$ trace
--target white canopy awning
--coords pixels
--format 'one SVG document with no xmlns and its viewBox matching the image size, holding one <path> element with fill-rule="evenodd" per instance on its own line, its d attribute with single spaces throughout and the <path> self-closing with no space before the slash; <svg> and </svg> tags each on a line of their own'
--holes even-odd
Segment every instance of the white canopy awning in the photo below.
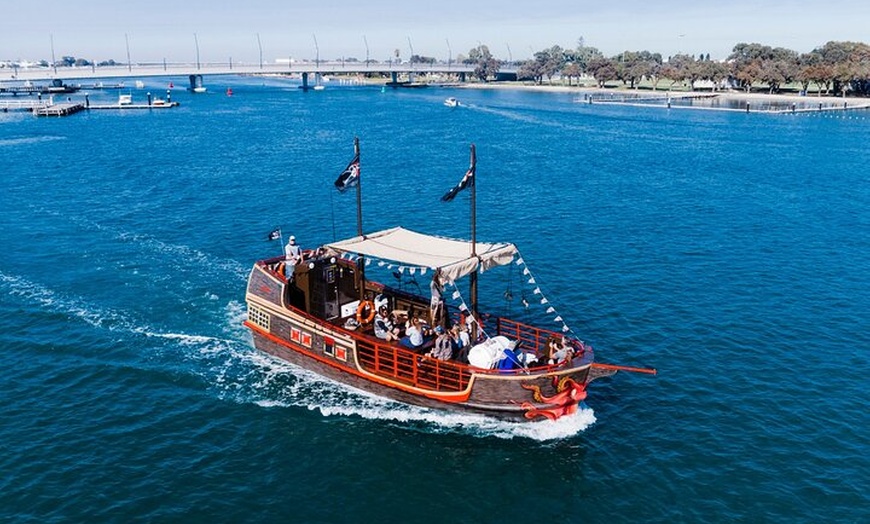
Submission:
<svg viewBox="0 0 870 524">
<path fill-rule="evenodd" d="M 356 237 L 326 245 L 333 253 L 355 253 L 391 261 L 405 265 L 441 269 L 443 280 L 453 281 L 469 274 L 481 267 L 485 269 L 510 263 L 517 252 L 516 247 L 509 243 L 476 243 L 476 257 L 471 256 L 472 247 L 471 242 L 423 234 L 402 228 L 396 227 L 360 237 Z"/>
</svg>

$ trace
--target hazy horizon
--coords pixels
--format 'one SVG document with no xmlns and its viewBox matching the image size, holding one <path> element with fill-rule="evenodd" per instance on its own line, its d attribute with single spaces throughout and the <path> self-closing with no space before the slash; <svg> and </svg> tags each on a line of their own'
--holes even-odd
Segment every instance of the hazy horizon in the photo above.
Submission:
<svg viewBox="0 0 870 524">
<path fill-rule="evenodd" d="M 710 54 L 712 59 L 725 59 L 738 42 L 753 42 L 807 52 L 832 40 L 870 42 L 870 5 L 865 2 L 774 1 L 761 5 L 745 0 L 726 3 L 703 0 L 683 2 L 668 0 L 657 3 L 628 0 L 614 4 L 557 0 L 542 6 L 487 0 L 471 4 L 454 0 L 419 5 L 389 0 L 372 0 L 366 4 L 341 0 L 325 4 L 277 5 L 259 0 L 243 3 L 222 3 L 195 1 L 178 3 L 162 0 L 133 4 L 96 0 L 83 7 L 71 2 L 48 1 L 39 3 L 20 3 L 0 17 L 0 60 L 51 60 L 52 40 L 55 57 L 70 56 L 98 62 L 111 59 L 125 63 L 128 43 L 132 62 L 194 61 L 197 37 L 201 62 L 255 62 L 259 60 L 258 34 L 266 63 L 281 59 L 314 59 L 317 54 L 323 60 L 349 58 L 370 59 L 387 60 L 397 49 L 402 60 L 414 54 L 443 60 L 463 54 L 479 44 L 487 45 L 497 58 L 518 60 L 530 58 L 534 52 L 556 45 L 574 49 L 580 37 L 609 57 L 624 51 L 646 50 L 668 56 L 679 53 Z"/>
</svg>

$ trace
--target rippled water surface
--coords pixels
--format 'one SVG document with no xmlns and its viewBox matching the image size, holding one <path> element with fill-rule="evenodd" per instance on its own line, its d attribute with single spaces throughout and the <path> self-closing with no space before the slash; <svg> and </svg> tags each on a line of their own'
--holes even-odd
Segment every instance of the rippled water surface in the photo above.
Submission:
<svg viewBox="0 0 870 524">
<path fill-rule="evenodd" d="M 870 418 L 867 405 L 870 337 L 870 162 L 868 113 L 771 115 L 574 104 L 571 95 L 446 89 L 392 90 L 335 87 L 308 94 L 277 80 L 206 79 L 207 94 L 172 93 L 183 105 L 172 110 L 91 112 L 60 119 L 38 119 L 22 113 L 1 113 L 0 344 L 4 359 L 0 391 L 0 519 L 16 522 L 242 521 L 331 522 L 867 522 L 870 518 Z M 478 153 L 478 239 L 516 242 L 546 297 L 573 330 L 595 346 L 599 361 L 658 368 L 657 376 L 622 374 L 593 384 L 585 411 L 557 422 L 519 426 L 410 408 L 358 393 L 257 353 L 242 325 L 246 274 L 254 260 L 281 252 L 264 235 L 278 224 L 308 247 L 356 233 L 354 197 L 336 193 L 331 184 L 350 158 L 354 136 L 361 138 L 365 230 L 399 226 L 450 236 L 468 237 L 467 194 L 446 205 L 438 198 L 464 174 L 472 141 Z M 534 291 L 514 268 L 483 275 L 489 306 L 526 321 L 552 321 L 535 299 L 527 311 L 519 301 Z M 168 80 L 151 80 L 146 88 L 162 94 Z M 464 105 L 451 110 L 441 103 L 449 95 Z"/>
</svg>

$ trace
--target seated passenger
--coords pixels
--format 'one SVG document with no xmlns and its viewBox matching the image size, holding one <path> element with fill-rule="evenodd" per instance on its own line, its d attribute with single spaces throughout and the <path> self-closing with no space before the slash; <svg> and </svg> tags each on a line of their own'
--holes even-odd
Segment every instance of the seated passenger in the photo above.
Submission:
<svg viewBox="0 0 870 524">
<path fill-rule="evenodd" d="M 548 340 L 548 362 L 550 365 L 559 364 L 573 357 L 573 353 L 567 342 L 564 338 L 560 339 L 551 336 Z"/>
<path fill-rule="evenodd" d="M 400 343 L 404 346 L 412 350 L 419 350 L 423 348 L 425 342 L 424 335 L 424 331 L 419 318 L 415 316 L 408 324 L 406 328 L 406 336 L 401 339 Z"/>
<path fill-rule="evenodd" d="M 436 359 L 444 361 L 448 360 L 452 357 L 453 351 L 450 335 L 446 333 L 442 326 L 436 326 L 435 331 L 436 337 L 433 348 L 426 354 L 429 356 Z"/>
<path fill-rule="evenodd" d="M 386 306 L 382 305 L 379 309 L 374 319 L 374 323 L 373 327 L 375 336 L 380 339 L 390 342 L 399 339 L 399 329 L 394 326 Z"/>
<path fill-rule="evenodd" d="M 453 353 L 458 361 L 465 363 L 468 362 L 467 356 L 470 348 L 470 339 L 467 331 L 464 325 L 458 324 L 454 324 L 449 332 L 453 349 Z"/>
</svg>

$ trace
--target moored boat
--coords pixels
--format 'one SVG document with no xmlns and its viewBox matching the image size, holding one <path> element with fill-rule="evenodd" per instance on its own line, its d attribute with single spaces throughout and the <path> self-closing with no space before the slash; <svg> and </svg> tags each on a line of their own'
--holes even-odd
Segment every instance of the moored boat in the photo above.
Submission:
<svg viewBox="0 0 870 524">
<path fill-rule="evenodd" d="M 517 421 L 556 419 L 576 412 L 591 381 L 623 370 L 656 373 L 652 370 L 596 363 L 593 348 L 574 335 L 566 325 L 558 332 L 498 316 L 486 316 L 477 311 L 477 276 L 495 267 L 525 263 L 514 244 L 477 242 L 473 228 L 471 241 L 437 236 L 395 227 L 325 244 L 302 253 L 301 260 L 288 261 L 284 256 L 256 261 L 249 275 L 246 296 L 248 315 L 245 324 L 252 332 L 255 348 L 334 380 L 394 400 L 423 407 L 468 412 Z M 429 313 L 429 321 L 443 329 L 455 324 L 467 326 L 471 337 L 464 351 L 443 359 L 426 352 L 427 345 L 414 349 L 399 341 L 381 339 L 373 321 L 382 306 L 408 322 Z M 430 314 L 433 299 L 366 278 L 366 267 L 372 265 L 431 276 L 434 284 L 462 302 L 458 307 L 443 303 L 443 314 Z M 359 152 L 335 185 L 355 182 L 358 192 Z M 448 200 L 465 187 L 474 187 L 475 156 L 472 145 L 472 165 L 460 184 L 443 197 Z M 471 308 L 464 303 L 457 282 L 469 279 Z M 552 344 L 560 345 L 561 355 L 552 353 Z M 270 238 L 280 238 L 280 229 L 270 234 Z M 358 227 L 361 231 L 361 214 L 358 210 Z"/>
<path fill-rule="evenodd" d="M 454 97 L 449 97 L 444 101 L 444 105 L 448 107 L 456 107 L 460 106 L 460 102 Z"/>
</svg>

